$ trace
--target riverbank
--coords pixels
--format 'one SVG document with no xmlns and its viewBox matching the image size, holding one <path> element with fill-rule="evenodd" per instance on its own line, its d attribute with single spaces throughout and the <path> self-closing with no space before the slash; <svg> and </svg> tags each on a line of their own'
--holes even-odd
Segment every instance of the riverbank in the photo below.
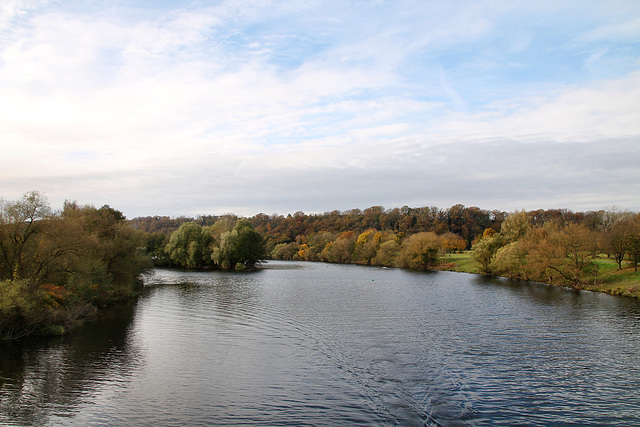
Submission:
<svg viewBox="0 0 640 427">
<path fill-rule="evenodd" d="M 621 270 L 619 270 L 616 262 L 605 257 L 600 257 L 594 260 L 598 267 L 597 275 L 585 276 L 581 284 L 572 287 L 578 289 L 582 289 L 614 295 L 631 297 L 640 299 L 640 271 L 636 272 L 632 266 L 626 266 Z M 459 254 L 452 254 L 447 256 L 446 261 L 439 269 L 453 271 L 479 274 L 479 267 L 471 257 L 470 251 Z M 567 286 L 567 283 L 549 283 L 552 285 L 558 285 Z"/>
</svg>

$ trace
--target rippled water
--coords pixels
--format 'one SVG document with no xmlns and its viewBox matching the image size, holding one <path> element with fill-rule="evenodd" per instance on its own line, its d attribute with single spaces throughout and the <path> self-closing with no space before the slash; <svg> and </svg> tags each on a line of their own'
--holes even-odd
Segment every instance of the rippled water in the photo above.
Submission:
<svg viewBox="0 0 640 427">
<path fill-rule="evenodd" d="M 0 346 L 0 425 L 243 425 L 483 425 L 512 424 L 640 425 L 640 301 L 510 280 L 444 272 L 429 273 L 367 267 L 304 263 L 270 262 L 264 270 L 246 273 L 157 271 L 147 277 L 145 291 L 137 302 L 109 311 L 103 320 L 65 338 Z"/>
</svg>

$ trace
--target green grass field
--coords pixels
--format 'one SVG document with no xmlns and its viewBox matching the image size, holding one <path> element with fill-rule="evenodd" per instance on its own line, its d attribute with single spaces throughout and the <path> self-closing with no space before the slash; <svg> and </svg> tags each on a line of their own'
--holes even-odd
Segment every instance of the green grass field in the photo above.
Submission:
<svg viewBox="0 0 640 427">
<path fill-rule="evenodd" d="M 584 284 L 580 286 L 583 289 L 617 295 L 640 298 L 640 271 L 636 272 L 632 266 L 628 266 L 626 262 L 623 263 L 623 269 L 619 270 L 616 262 L 605 257 L 599 257 L 594 261 L 598 266 L 598 272 L 596 276 L 585 277 Z M 447 255 L 444 261 L 443 269 L 469 273 L 479 273 L 478 265 L 472 259 L 469 251 L 464 253 Z"/>
</svg>

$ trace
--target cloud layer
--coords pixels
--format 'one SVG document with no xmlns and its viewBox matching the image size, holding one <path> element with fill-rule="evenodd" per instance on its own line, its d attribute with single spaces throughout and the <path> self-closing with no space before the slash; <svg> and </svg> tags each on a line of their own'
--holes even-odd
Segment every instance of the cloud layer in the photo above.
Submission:
<svg viewBox="0 0 640 427">
<path fill-rule="evenodd" d="M 13 200 L 29 189 L 43 190 L 57 207 L 67 198 L 97 205 L 107 203 L 131 217 L 142 215 L 188 215 L 233 212 L 238 214 L 312 212 L 373 206 L 448 206 L 458 203 L 503 210 L 563 207 L 578 210 L 598 209 L 613 205 L 640 211 L 640 24 L 640 7 L 634 2 L 586 2 L 578 10 L 574 2 L 358 2 L 274 2 L 246 1 L 175 3 L 148 9 L 140 2 L 117 2 L 100 8 L 80 2 L 8 1 L 0 9 L 0 196 Z"/>
</svg>

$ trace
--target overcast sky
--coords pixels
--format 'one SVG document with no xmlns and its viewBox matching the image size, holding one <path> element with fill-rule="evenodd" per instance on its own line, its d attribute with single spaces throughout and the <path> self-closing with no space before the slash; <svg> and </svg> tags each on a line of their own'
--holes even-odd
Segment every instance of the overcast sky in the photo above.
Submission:
<svg viewBox="0 0 640 427">
<path fill-rule="evenodd" d="M 106 203 L 130 217 L 160 215 L 309 213 L 370 207 L 435 206 L 446 208 L 458 203 L 490 210 L 566 208 L 576 211 L 612 208 L 640 210 L 640 1 L 384 0 L 297 1 L 225 0 L 115 0 L 103 2 L 72 0 L 1 0 L 0 5 L 0 197 L 13 201 L 30 189 L 44 192 L 55 209 L 67 199 L 99 207 Z"/>
</svg>

